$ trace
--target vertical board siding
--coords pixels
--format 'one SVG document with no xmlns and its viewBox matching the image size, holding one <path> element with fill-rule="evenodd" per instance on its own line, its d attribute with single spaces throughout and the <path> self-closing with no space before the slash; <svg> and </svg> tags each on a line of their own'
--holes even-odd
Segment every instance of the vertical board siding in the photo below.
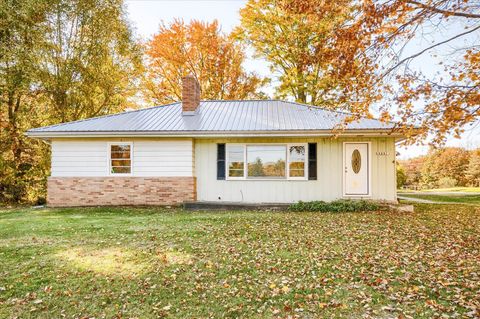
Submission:
<svg viewBox="0 0 480 319">
<path fill-rule="evenodd" d="M 168 140 L 156 139 L 124 139 L 123 142 L 132 142 L 133 147 L 132 172 L 130 176 L 147 177 L 192 176 L 193 176 L 193 163 L 194 159 L 193 150 L 193 141 L 189 139 Z M 56 177 L 75 177 L 116 176 L 109 174 L 109 145 L 113 142 L 120 142 L 117 140 L 92 140 L 52 140 L 52 147 L 51 176 Z"/>
<path fill-rule="evenodd" d="M 259 203 L 284 203 L 301 201 L 321 200 L 330 201 L 343 197 L 343 142 L 371 142 L 371 195 L 370 199 L 392 201 L 396 199 L 395 171 L 394 159 L 395 155 L 395 139 L 387 137 L 383 138 L 341 138 L 337 139 L 323 138 L 293 139 L 259 139 L 249 138 L 239 139 L 198 139 L 195 144 L 197 185 L 197 197 L 199 201 L 213 201 Z M 217 143 L 270 143 L 276 143 L 317 143 L 317 180 L 216 180 L 216 167 Z M 389 155 L 377 155 L 377 151 L 386 153 Z"/>
</svg>

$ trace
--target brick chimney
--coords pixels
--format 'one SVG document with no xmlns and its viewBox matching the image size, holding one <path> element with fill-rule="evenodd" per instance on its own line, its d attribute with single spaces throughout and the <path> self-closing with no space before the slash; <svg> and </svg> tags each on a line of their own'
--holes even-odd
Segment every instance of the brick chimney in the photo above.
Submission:
<svg viewBox="0 0 480 319">
<path fill-rule="evenodd" d="M 195 112 L 200 102 L 200 86 L 197 80 L 194 76 L 190 74 L 182 78 L 182 115 L 195 115 Z"/>
</svg>

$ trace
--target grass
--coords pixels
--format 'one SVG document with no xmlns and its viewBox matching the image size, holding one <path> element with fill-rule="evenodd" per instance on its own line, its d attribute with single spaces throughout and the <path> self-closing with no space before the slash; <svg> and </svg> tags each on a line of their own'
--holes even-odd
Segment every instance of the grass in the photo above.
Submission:
<svg viewBox="0 0 480 319">
<path fill-rule="evenodd" d="M 0 318 L 113 318 L 191 318 L 275 318 L 298 317 L 376 318 L 409 317 L 419 318 L 444 317 L 475 317 L 480 315 L 480 211 L 478 207 L 462 205 L 417 205 L 414 214 L 383 212 L 356 213 L 186 212 L 180 210 L 117 208 L 63 209 L 0 209 Z"/>
<path fill-rule="evenodd" d="M 447 188 L 429 189 L 417 190 L 419 191 L 413 190 L 403 189 L 399 189 L 398 192 L 401 193 L 408 192 L 406 193 L 415 192 L 421 193 L 438 192 L 459 192 L 476 193 L 480 193 L 480 187 L 453 187 L 451 188 Z"/>
<path fill-rule="evenodd" d="M 436 202 L 451 203 L 479 204 L 480 206 L 480 194 L 470 195 L 461 195 L 445 194 L 443 195 L 419 193 L 413 194 L 407 194 L 401 195 L 404 197 L 421 199 L 428 200 Z"/>
</svg>

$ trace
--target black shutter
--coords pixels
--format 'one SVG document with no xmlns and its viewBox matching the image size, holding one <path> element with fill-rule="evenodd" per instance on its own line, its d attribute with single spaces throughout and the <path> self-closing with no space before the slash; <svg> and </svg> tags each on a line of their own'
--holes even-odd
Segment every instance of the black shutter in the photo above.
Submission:
<svg viewBox="0 0 480 319">
<path fill-rule="evenodd" d="M 225 159 L 226 157 L 225 144 L 217 144 L 217 180 L 225 180 Z"/>
<path fill-rule="evenodd" d="M 308 180 L 317 180 L 317 143 L 308 143 Z"/>
</svg>

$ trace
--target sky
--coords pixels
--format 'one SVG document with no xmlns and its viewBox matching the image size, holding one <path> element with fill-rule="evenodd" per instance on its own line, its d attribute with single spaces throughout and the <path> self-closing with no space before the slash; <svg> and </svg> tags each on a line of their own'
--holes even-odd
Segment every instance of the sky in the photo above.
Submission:
<svg viewBox="0 0 480 319">
<path fill-rule="evenodd" d="M 218 20 L 222 27 L 222 31 L 227 33 L 240 23 L 239 11 L 247 1 L 243 0 L 125 0 L 128 17 L 134 28 L 137 37 L 143 40 L 149 40 L 157 31 L 162 20 L 167 24 L 178 18 L 182 19 L 187 22 L 193 19 L 208 21 Z M 446 146 L 458 146 L 465 147 L 470 149 L 480 147 L 480 124 L 477 123 L 471 127 L 467 127 L 465 132 L 462 135 L 461 139 L 456 139 L 452 137 L 448 138 Z M 247 71 L 254 71 L 263 76 L 269 76 L 270 73 L 267 62 L 260 60 L 256 60 L 251 57 L 245 62 L 244 66 Z M 398 147 L 399 158 L 404 159 L 426 154 L 429 148 L 426 144 L 421 146 Z M 417 62 L 422 71 L 430 72 L 434 72 L 430 58 L 432 58 L 427 56 Z M 436 36 L 444 38 L 453 30 L 448 28 Z M 417 45 L 420 47 L 422 44 L 420 40 Z M 422 40 L 423 41 L 428 41 L 428 37 Z M 415 47 L 410 48 L 415 51 Z"/>
</svg>

